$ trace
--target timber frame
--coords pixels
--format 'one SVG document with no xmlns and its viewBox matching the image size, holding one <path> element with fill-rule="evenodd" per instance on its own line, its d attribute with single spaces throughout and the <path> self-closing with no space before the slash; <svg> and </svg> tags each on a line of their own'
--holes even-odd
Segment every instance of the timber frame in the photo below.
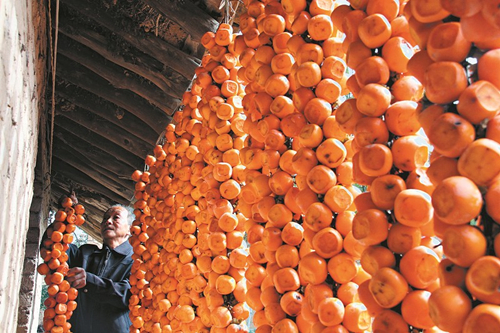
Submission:
<svg viewBox="0 0 500 333">
<path fill-rule="evenodd" d="M 47 127 L 52 145 L 50 179 L 51 207 L 55 208 L 59 198 L 74 190 L 80 202 L 86 207 L 87 223 L 82 228 L 94 238 L 99 240 L 99 224 L 104 211 L 112 204 L 118 203 L 127 205 L 134 201 L 134 185 L 130 176 L 135 169 L 144 169 L 144 159 L 161 139 L 165 128 L 180 105 L 183 93 L 188 89 L 205 51 L 199 42 L 206 31 L 215 31 L 223 18 L 225 0 L 49 0 L 50 4 L 52 50 L 56 50 L 55 81 L 48 83 L 48 114 Z M 237 7 L 239 0 L 227 0 L 232 9 Z"/>
</svg>

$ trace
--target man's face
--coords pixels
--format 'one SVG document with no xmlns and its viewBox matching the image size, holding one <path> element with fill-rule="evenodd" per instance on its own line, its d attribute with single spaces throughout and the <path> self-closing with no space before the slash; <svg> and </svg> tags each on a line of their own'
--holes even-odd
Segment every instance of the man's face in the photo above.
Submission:
<svg viewBox="0 0 500 333">
<path fill-rule="evenodd" d="M 125 208 L 121 207 L 111 207 L 104 215 L 103 220 L 100 228 L 103 239 L 105 243 L 115 239 L 126 238 L 129 233 L 130 226 L 128 224 L 128 212 Z"/>
</svg>

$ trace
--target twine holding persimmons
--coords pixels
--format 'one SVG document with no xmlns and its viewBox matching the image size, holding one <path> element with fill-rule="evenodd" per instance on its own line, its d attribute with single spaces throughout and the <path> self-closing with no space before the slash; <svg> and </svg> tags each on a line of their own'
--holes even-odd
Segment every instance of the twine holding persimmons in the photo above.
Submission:
<svg viewBox="0 0 500 333">
<path fill-rule="evenodd" d="M 73 288 L 66 279 L 68 273 L 69 267 L 67 262 L 68 258 L 66 251 L 73 240 L 73 233 L 77 226 L 81 226 L 85 221 L 84 215 L 85 211 L 84 205 L 78 204 L 73 192 L 71 196 L 61 198 L 59 202 L 60 206 L 54 217 L 54 221 L 47 229 L 46 234 L 47 238 L 42 241 L 40 251 L 40 255 L 44 262 L 37 267 L 38 274 L 45 275 L 45 282 L 47 285 L 48 298 L 44 301 L 45 308 L 43 319 L 43 328 L 45 332 L 55 333 L 70 332 L 71 324 L 68 322 L 77 306 L 76 300 L 78 293 L 77 289 Z"/>
</svg>

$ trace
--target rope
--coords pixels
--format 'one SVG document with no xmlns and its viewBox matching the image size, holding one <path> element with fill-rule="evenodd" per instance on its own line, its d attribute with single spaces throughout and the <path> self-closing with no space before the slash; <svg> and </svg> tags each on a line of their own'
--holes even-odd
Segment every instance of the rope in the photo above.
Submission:
<svg viewBox="0 0 500 333">
<path fill-rule="evenodd" d="M 237 11 L 241 1 L 237 1 L 236 4 L 235 9 L 234 7 L 233 14 L 231 16 L 230 25 L 232 26 L 234 22 L 235 16 L 236 18 Z"/>
<path fill-rule="evenodd" d="M 224 23 L 228 24 L 230 21 L 230 0 L 225 0 L 225 12 Z"/>
<path fill-rule="evenodd" d="M 58 33 L 59 15 L 59 0 L 56 0 L 56 9 L 55 24 L 54 41 L 52 41 L 52 24 L 51 9 L 50 0 L 49 1 L 49 24 L 50 32 L 49 30 L 50 41 L 51 57 L 52 62 L 51 67 L 52 71 L 52 85 L 51 108 L 51 128 L 49 145 L 49 174 L 51 173 L 53 152 L 53 139 L 55 123 L 55 88 L 57 56 Z"/>
</svg>

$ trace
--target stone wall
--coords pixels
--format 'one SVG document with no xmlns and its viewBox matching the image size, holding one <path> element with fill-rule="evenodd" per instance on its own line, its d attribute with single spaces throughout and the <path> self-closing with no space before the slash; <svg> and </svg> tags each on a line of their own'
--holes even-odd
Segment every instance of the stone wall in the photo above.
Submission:
<svg viewBox="0 0 500 333">
<path fill-rule="evenodd" d="M 33 274 L 37 263 L 36 257 L 40 226 L 44 214 L 41 210 L 43 199 L 43 185 L 36 192 L 41 201 L 32 202 L 34 191 L 35 165 L 37 157 L 40 119 L 44 106 L 43 96 L 46 82 L 45 47 L 46 10 L 44 1 L 34 0 L 1 0 L 0 5 L 0 199 L 0 332 L 16 332 L 18 327 L 19 304 L 34 306 L 33 298 L 36 293 L 34 286 L 37 277 Z M 24 280 L 25 285 L 21 288 L 23 281 L 23 267 L 30 271 L 33 279 Z M 21 332 L 30 330 L 29 317 Z M 26 252 L 30 258 L 25 267 L 24 262 Z M 30 208 L 38 210 L 34 215 L 30 213 Z M 34 227 L 28 232 L 30 224 Z"/>
</svg>

